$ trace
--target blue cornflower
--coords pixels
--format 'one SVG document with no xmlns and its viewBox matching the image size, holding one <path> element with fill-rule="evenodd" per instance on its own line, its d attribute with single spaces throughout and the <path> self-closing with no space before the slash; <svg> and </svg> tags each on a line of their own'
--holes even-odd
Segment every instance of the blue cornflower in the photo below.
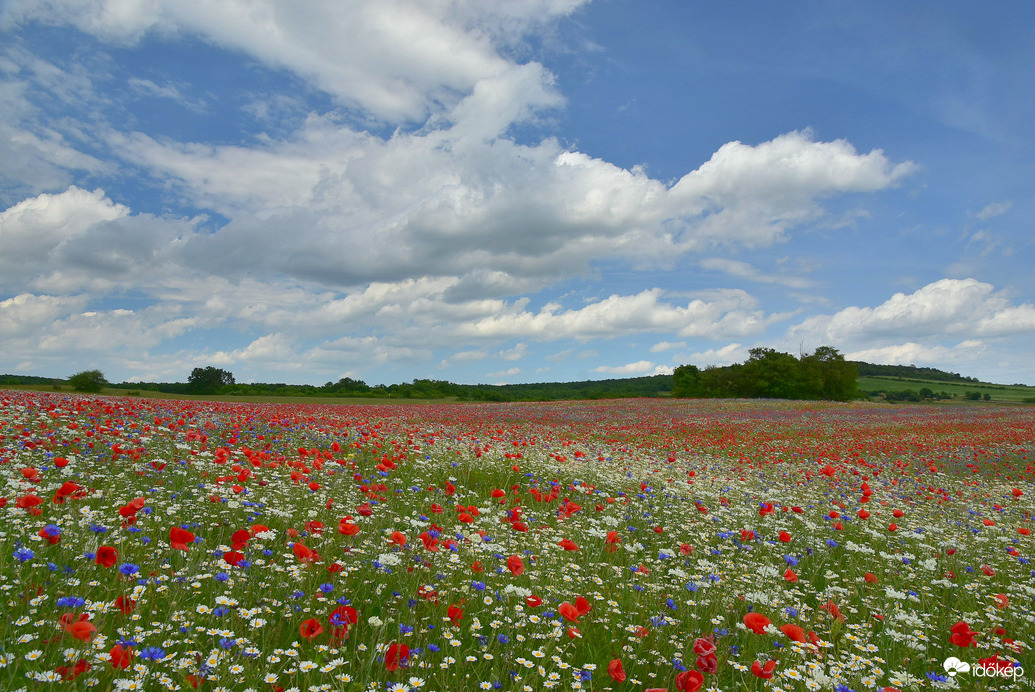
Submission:
<svg viewBox="0 0 1035 692">
<path fill-rule="evenodd" d="M 413 631 L 413 627 L 402 623 L 399 626 L 400 633 L 405 635 L 406 634 L 411 634 Z"/>
<path fill-rule="evenodd" d="M 139 653 L 139 658 L 146 660 L 159 660 L 165 658 L 166 652 L 161 647 L 149 646 L 142 649 Z"/>
<path fill-rule="evenodd" d="M 35 553 L 30 549 L 22 547 L 14 551 L 14 557 L 23 563 L 33 559 Z"/>
<path fill-rule="evenodd" d="M 57 525 L 51 524 L 47 524 L 43 529 L 43 531 L 47 536 L 52 537 L 61 536 L 61 529 Z"/>
<path fill-rule="evenodd" d="M 506 634 L 502 634 L 498 635 L 497 639 L 500 644 L 508 644 L 510 640 L 509 639 Z"/>
<path fill-rule="evenodd" d="M 334 585 L 330 583 L 324 583 L 319 586 L 320 591 L 325 594 L 330 594 L 334 589 Z"/>
<path fill-rule="evenodd" d="M 219 581 L 224 582 L 228 581 L 230 577 L 226 572 L 220 572 L 215 575 L 215 579 Z"/>
<path fill-rule="evenodd" d="M 131 577 L 138 573 L 140 568 L 136 565 L 132 563 L 122 563 L 118 568 L 118 571 L 123 575 L 127 577 Z"/>
</svg>

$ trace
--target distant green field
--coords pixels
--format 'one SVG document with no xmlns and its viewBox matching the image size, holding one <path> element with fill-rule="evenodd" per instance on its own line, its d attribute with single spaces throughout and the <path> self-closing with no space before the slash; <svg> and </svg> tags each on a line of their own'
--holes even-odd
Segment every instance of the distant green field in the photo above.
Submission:
<svg viewBox="0 0 1035 692">
<path fill-rule="evenodd" d="M 1035 387 L 984 383 L 955 383 L 942 381 L 905 378 L 867 376 L 857 379 L 859 390 L 866 392 L 882 390 L 891 391 L 911 390 L 918 392 L 925 387 L 938 394 L 943 392 L 954 397 L 962 397 L 969 392 L 980 392 L 982 396 L 987 393 L 993 402 L 1020 402 L 1028 398 L 1035 398 Z"/>
<path fill-rule="evenodd" d="M 372 405 L 427 404 L 451 403 L 456 399 L 414 399 L 383 397 L 330 397 L 308 396 L 276 396 L 268 395 L 246 396 L 172 394 L 145 390 L 129 390 L 118 388 L 104 388 L 99 394 L 122 397 L 129 396 L 147 399 L 214 401 L 249 403 L 301 404 Z M 0 385 L 0 389 L 7 389 L 29 391 L 75 393 L 70 385 Z"/>
</svg>

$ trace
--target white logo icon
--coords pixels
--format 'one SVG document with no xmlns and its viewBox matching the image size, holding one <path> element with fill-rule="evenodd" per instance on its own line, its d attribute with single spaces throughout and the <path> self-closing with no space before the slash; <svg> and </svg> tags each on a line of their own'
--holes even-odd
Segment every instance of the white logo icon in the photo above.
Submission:
<svg viewBox="0 0 1035 692">
<path fill-rule="evenodd" d="M 959 673 L 969 673 L 971 669 L 970 664 L 955 657 L 948 657 L 943 664 L 943 668 L 950 677 L 954 677 Z"/>
</svg>

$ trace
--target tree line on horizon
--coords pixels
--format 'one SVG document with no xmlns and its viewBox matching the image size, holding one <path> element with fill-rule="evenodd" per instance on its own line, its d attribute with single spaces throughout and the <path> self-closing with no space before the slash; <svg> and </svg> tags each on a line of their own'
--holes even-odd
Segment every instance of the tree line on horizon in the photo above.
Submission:
<svg viewBox="0 0 1035 692">
<path fill-rule="evenodd" d="M 189 395 L 268 396 L 409 399 L 449 399 L 490 402 L 625 398 L 638 397 L 823 399 L 844 401 L 875 393 L 858 391 L 857 380 L 859 376 L 969 383 L 976 383 L 977 379 L 935 369 L 910 365 L 884 365 L 845 360 L 835 347 L 821 346 L 812 353 L 797 357 L 768 348 L 751 349 L 746 362 L 723 366 L 698 367 L 691 364 L 678 366 L 672 375 L 657 375 L 616 379 L 493 385 L 489 384 L 464 385 L 443 380 L 415 379 L 410 383 L 369 385 L 362 380 L 346 377 L 320 386 L 279 383 L 238 383 L 230 371 L 212 366 L 194 368 L 185 382 L 157 383 L 134 382 L 108 383 L 99 369 L 83 371 L 64 380 L 38 376 L 0 375 L 0 384 L 70 385 L 77 391 L 98 392 L 105 387 L 129 391 L 145 391 Z M 887 400 L 897 400 L 889 390 Z"/>
</svg>

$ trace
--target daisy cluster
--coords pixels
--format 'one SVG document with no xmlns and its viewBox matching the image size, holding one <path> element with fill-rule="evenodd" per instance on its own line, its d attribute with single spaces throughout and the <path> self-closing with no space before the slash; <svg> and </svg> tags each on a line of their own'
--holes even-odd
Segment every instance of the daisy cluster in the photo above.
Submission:
<svg viewBox="0 0 1035 692">
<path fill-rule="evenodd" d="M 1031 566 L 1035 454 L 1035 408 L 878 405 L 758 401 L 630 400 L 573 403 L 374 406 L 273 405 L 99 397 L 0 390 L 0 689 L 324 691 L 328 690 L 800 690 L 1027 689 L 1035 679 L 1035 567 Z M 991 674 L 983 677 L 942 667 L 950 656 Z"/>
</svg>

